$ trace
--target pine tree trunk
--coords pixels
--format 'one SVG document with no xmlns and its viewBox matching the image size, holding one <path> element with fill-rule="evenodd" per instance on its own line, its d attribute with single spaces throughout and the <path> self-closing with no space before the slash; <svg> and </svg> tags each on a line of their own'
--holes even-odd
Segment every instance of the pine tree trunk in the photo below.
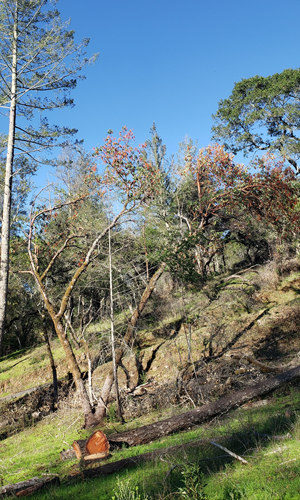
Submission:
<svg viewBox="0 0 300 500">
<path fill-rule="evenodd" d="M 138 306 L 134 311 L 129 324 L 125 335 L 123 341 L 123 345 L 129 343 L 132 338 L 139 318 L 147 303 L 150 298 L 158 280 L 162 274 L 165 268 L 165 264 L 163 263 L 152 277 L 149 282 L 141 298 L 140 302 Z M 106 408 L 114 378 L 113 368 L 111 368 L 107 376 L 102 389 L 101 398 L 96 409 L 95 416 L 99 423 L 101 423 L 106 413 Z M 122 358 L 124 353 L 124 347 L 119 347 L 115 353 L 115 358 L 116 366 L 118 366 Z"/>
<path fill-rule="evenodd" d="M 0 357 L 2 352 L 4 335 L 8 288 L 9 268 L 10 225 L 11 213 L 12 182 L 15 139 L 16 113 L 16 100 L 17 78 L 17 49 L 18 27 L 18 7 L 16 6 L 15 10 L 14 33 L 12 63 L 11 97 L 7 151 L 3 203 L 2 225 L 1 234 L 1 246 L 0 269 Z"/>
</svg>

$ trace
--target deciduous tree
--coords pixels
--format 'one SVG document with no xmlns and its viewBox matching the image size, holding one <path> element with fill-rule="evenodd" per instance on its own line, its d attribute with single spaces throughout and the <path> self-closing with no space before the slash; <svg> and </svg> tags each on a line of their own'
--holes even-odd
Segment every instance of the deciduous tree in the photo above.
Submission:
<svg viewBox="0 0 300 500">
<path fill-rule="evenodd" d="M 72 213 L 67 216 L 73 218 L 80 209 L 80 204 L 89 197 L 89 192 L 83 192 L 74 200 L 62 202 L 56 207 L 44 208 L 32 213 L 28 233 L 28 250 L 30 261 L 30 273 L 34 278 L 47 310 L 54 324 L 57 335 L 62 345 L 82 403 L 86 428 L 95 425 L 100 421 L 97 412 L 93 414 L 88 395 L 74 354 L 62 322 L 63 317 L 74 288 L 83 274 L 91 263 L 95 261 L 101 252 L 101 244 L 108 236 L 109 231 L 121 224 L 125 216 L 134 212 L 143 204 L 153 197 L 156 189 L 160 187 L 160 171 L 153 164 L 146 162 L 144 152 L 145 144 L 138 147 L 132 145 L 134 138 L 132 132 L 123 127 L 118 139 L 109 134 L 102 148 L 95 152 L 106 168 L 101 176 L 97 176 L 94 171 L 95 167 L 91 167 L 91 174 L 86 180 L 86 186 L 98 184 L 98 196 L 118 194 L 117 212 L 95 237 L 90 239 L 83 226 L 76 233 L 66 234 L 63 229 L 61 241 L 56 241 L 56 247 L 51 249 L 47 261 L 41 250 L 45 249 L 45 245 L 41 240 L 37 231 L 40 222 L 44 217 L 47 226 L 47 218 L 67 207 L 72 207 Z M 77 256 L 77 269 L 74 258 L 68 263 L 73 263 L 73 269 L 69 268 L 70 278 L 58 303 L 51 298 L 51 286 L 47 286 L 46 281 L 57 261 L 66 255 L 70 257 L 72 249 Z M 93 197 L 96 193 L 90 193 Z M 82 244 L 85 240 L 87 245 Z"/>
<path fill-rule="evenodd" d="M 178 207 L 177 216 L 184 226 L 173 233 L 173 245 L 168 248 L 165 258 L 168 262 L 171 269 L 178 272 L 184 277 L 198 281 L 206 275 L 210 264 L 215 255 L 219 253 L 226 241 L 226 235 L 239 211 L 243 210 L 246 217 L 255 217 L 275 226 L 281 237 L 285 237 L 297 228 L 299 221 L 299 211 L 297 210 L 298 192 L 295 188 L 295 176 L 290 168 L 285 168 L 283 159 L 278 159 L 275 155 L 270 153 L 261 159 L 257 159 L 250 165 L 259 170 L 254 174 L 242 164 L 235 163 L 233 155 L 225 151 L 224 146 L 214 144 L 200 150 L 197 156 L 186 154 L 186 165 L 180 173 L 182 179 L 177 189 Z"/>
</svg>

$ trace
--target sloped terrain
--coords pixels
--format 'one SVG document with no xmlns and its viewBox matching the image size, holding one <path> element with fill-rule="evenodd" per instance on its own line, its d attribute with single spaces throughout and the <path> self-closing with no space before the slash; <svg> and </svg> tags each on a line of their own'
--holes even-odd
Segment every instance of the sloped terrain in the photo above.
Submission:
<svg viewBox="0 0 300 500">
<path fill-rule="evenodd" d="M 126 418 L 142 415 L 154 408 L 185 403 L 200 405 L 227 394 L 232 390 L 238 390 L 262 380 L 270 374 L 262 372 L 261 368 L 245 359 L 250 356 L 271 367 L 283 365 L 293 368 L 298 362 L 297 354 L 300 350 L 299 328 L 300 322 L 300 283 L 296 260 L 286 263 L 285 276 L 280 279 L 273 263 L 262 267 L 258 266 L 242 274 L 209 283 L 202 292 L 197 294 L 187 293 L 183 297 L 179 294 L 170 298 L 170 305 L 162 304 L 165 314 L 153 328 L 144 329 L 142 323 L 137 334 L 136 344 L 123 360 L 122 366 L 119 370 L 119 384 Z M 107 365 L 103 364 L 96 369 L 94 375 L 95 385 L 101 387 L 107 372 Z M 156 309 L 155 313 L 158 317 L 163 313 Z"/>
<path fill-rule="evenodd" d="M 300 266 L 295 258 L 281 266 L 280 274 L 274 263 L 254 267 L 237 274 L 213 278 L 201 292 L 166 289 L 166 278 L 162 279 L 139 325 L 135 342 L 128 350 L 119 369 L 119 383 L 126 426 L 126 430 L 183 412 L 188 409 L 205 404 L 273 376 L 281 366 L 288 369 L 299 364 L 300 340 Z M 18 433 L 22 442 L 37 428 L 56 441 L 51 450 L 44 449 L 39 471 L 45 471 L 44 463 L 53 463 L 46 469 L 52 472 L 67 473 L 72 465 L 57 463 L 58 451 L 71 446 L 73 439 L 87 436 L 79 430 L 82 424 L 81 412 L 58 341 L 53 339 L 52 346 L 60 378 L 59 399 L 54 409 L 52 404 L 51 371 L 44 346 L 40 345 L 25 352 L 17 353 L 0 361 L 1 414 L 0 429 L 2 454 L 10 456 L 3 461 L 0 473 L 4 483 L 29 477 L 33 474 L 33 464 L 26 469 L 26 454 L 33 453 L 24 449 L 22 466 L 18 465 L 17 453 L 12 459 L 9 454 L 11 440 Z M 276 401 L 271 394 L 264 399 L 244 404 L 240 411 L 255 411 L 257 422 L 255 430 L 275 434 L 295 427 L 300 406 L 298 399 L 299 383 L 297 379 L 281 391 L 284 402 L 279 410 L 274 411 L 274 425 L 265 419 Z M 111 361 L 96 366 L 93 376 L 93 386 L 96 397 L 99 393 Z M 107 433 L 115 431 L 115 404 L 113 391 L 108 411 Z M 87 369 L 86 358 L 82 349 L 76 352 L 82 371 Z M 9 398 L 14 394 L 40 385 L 39 390 Z M 178 439 L 189 441 L 196 438 L 187 433 Z M 102 359 L 94 346 L 91 351 L 97 360 Z M 247 432 L 251 432 L 252 422 L 248 421 Z M 95 331 L 102 326 L 95 324 L 91 326 Z M 202 432 L 200 427 L 197 431 L 197 439 Z M 165 440 L 152 446 L 162 446 Z M 227 426 L 233 426 L 233 421 L 228 421 Z M 9 466 L 9 460 L 17 465 Z M 267 371 L 262 366 L 270 367 Z"/>
</svg>

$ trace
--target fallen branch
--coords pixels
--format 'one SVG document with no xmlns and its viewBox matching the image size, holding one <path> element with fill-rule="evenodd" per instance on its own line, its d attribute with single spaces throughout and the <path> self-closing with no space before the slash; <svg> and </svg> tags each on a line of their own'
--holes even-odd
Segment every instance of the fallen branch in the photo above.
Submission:
<svg viewBox="0 0 300 500">
<path fill-rule="evenodd" d="M 287 439 L 291 439 L 292 437 L 292 436 L 289 432 L 285 435 L 271 435 L 259 433 L 253 430 L 253 435 L 258 438 L 269 439 L 269 440 L 280 441 Z"/>
<path fill-rule="evenodd" d="M 248 464 L 248 462 L 244 459 L 238 455 L 228 449 L 227 448 L 220 445 L 212 441 L 211 440 L 211 444 L 212 444 L 217 447 L 221 449 L 244 464 Z"/>
<path fill-rule="evenodd" d="M 291 367 L 286 365 L 276 366 L 270 366 L 263 363 L 257 360 L 251 356 L 246 355 L 239 359 L 243 359 L 259 367 L 263 373 L 277 372 L 280 373 L 290 368 Z"/>
<path fill-rule="evenodd" d="M 284 451 L 288 449 L 288 447 L 287 446 L 283 446 L 283 447 L 280 448 L 280 447 L 277 449 L 270 452 L 264 454 L 264 456 L 272 455 L 273 454 L 282 453 Z"/>
</svg>

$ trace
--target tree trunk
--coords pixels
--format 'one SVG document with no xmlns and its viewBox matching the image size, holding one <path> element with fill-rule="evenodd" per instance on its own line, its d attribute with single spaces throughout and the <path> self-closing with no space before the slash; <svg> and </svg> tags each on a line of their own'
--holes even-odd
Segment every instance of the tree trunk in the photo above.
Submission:
<svg viewBox="0 0 300 500">
<path fill-rule="evenodd" d="M 12 495 L 18 497 L 27 496 L 40 489 L 47 485 L 60 484 L 59 477 L 57 476 L 51 477 L 41 478 L 35 477 L 31 479 L 13 484 L 6 485 L 0 489 L 0 498 L 4 498 L 8 495 Z"/>
<path fill-rule="evenodd" d="M 53 406 L 53 412 L 55 408 L 55 403 L 57 402 L 58 396 L 58 387 L 57 372 L 55 363 L 52 352 L 51 347 L 49 336 L 47 331 L 47 327 L 43 318 L 43 324 L 44 336 L 46 343 L 50 364 L 52 370 L 53 388 L 53 403 L 52 408 Z"/>
<path fill-rule="evenodd" d="M 109 263 L 110 285 L 110 305 L 111 327 L 111 342 L 112 348 L 113 370 L 113 375 L 115 383 L 116 398 L 117 406 L 117 415 L 120 422 L 124 423 L 119 393 L 119 388 L 118 384 L 117 371 L 118 367 L 116 363 L 115 337 L 114 326 L 114 311 L 113 290 L 112 267 L 111 241 L 111 232 L 109 229 Z"/>
<path fill-rule="evenodd" d="M 42 282 L 42 278 L 38 273 L 35 268 L 31 252 L 29 252 L 33 274 L 43 299 L 46 308 L 52 320 L 56 333 L 63 348 L 66 356 L 68 367 L 73 377 L 82 407 L 85 421 L 84 426 L 86 429 L 94 426 L 98 423 L 93 413 L 91 404 L 85 386 L 80 369 L 73 351 L 69 340 L 62 322 L 62 318 L 64 313 L 63 309 L 61 313 L 56 313 L 52 304 L 48 297 L 46 289 Z M 71 284 L 68 288 L 72 288 Z M 68 304 L 66 300 L 64 304 Z M 30 239 L 29 244 L 30 246 Z"/>
<path fill-rule="evenodd" d="M 206 404 L 201 407 L 194 409 L 177 416 L 132 430 L 121 433 L 108 436 L 109 443 L 112 447 L 117 444 L 122 445 L 123 443 L 129 446 L 133 446 L 150 442 L 158 439 L 173 432 L 177 432 L 202 423 L 223 412 L 227 411 L 248 401 L 256 397 L 261 396 L 300 376 L 300 365 L 295 368 L 259 383 L 255 385 L 229 395 L 211 403 Z"/>
<path fill-rule="evenodd" d="M 1 239 L 0 275 L 0 357 L 2 353 L 7 301 L 9 270 L 10 227 L 11 211 L 12 181 L 13 175 L 13 166 L 15 142 L 16 112 L 17 67 L 17 49 L 18 27 L 18 8 L 16 4 L 14 18 L 13 48 L 12 59 L 11 101 L 10 106 L 9 128 L 7 150 L 3 204 Z"/>
<path fill-rule="evenodd" d="M 138 320 L 147 303 L 150 298 L 158 280 L 163 273 L 165 268 L 165 264 L 163 263 L 152 277 L 149 282 L 145 289 L 138 306 L 133 313 L 125 335 L 123 341 L 123 345 L 128 344 L 131 340 L 133 336 Z M 96 409 L 95 416 L 100 425 L 106 413 L 106 408 L 110 393 L 114 378 L 113 366 L 109 372 L 107 376 L 102 389 L 101 398 Z M 122 358 L 124 353 L 124 347 L 119 347 L 115 353 L 115 358 L 116 366 L 118 366 Z"/>
<path fill-rule="evenodd" d="M 97 425 L 98 421 L 92 411 L 92 407 L 90 403 L 89 397 L 83 380 L 82 379 L 82 375 L 76 359 L 62 323 L 55 315 L 50 313 L 49 308 L 48 311 L 52 318 L 55 328 L 56 332 L 61 343 L 63 347 L 66 357 L 69 369 L 73 376 L 77 391 L 78 392 L 83 410 L 85 420 L 84 427 L 89 428 Z"/>
</svg>

